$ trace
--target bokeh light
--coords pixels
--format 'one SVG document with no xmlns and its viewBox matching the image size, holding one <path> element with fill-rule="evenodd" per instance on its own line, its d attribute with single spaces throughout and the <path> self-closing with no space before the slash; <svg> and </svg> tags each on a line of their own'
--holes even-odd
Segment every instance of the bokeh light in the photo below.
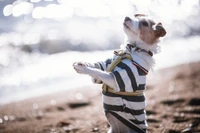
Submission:
<svg viewBox="0 0 200 133">
<path fill-rule="evenodd" d="M 18 17 L 22 15 L 31 13 L 33 9 L 33 4 L 28 2 L 21 2 L 21 3 L 17 1 L 13 3 L 12 11 L 12 15 L 15 17 Z"/>
<path fill-rule="evenodd" d="M 36 19 L 40 19 L 44 17 L 44 8 L 42 7 L 38 7 L 34 8 L 34 9 L 32 13 L 32 17 Z"/>
<path fill-rule="evenodd" d="M 176 52 L 182 52 L 186 55 L 188 55 L 189 51 L 194 51 L 199 48 L 195 43 L 200 41 L 198 37 L 200 26 L 199 22 L 200 14 L 200 4 L 199 0 L 166 0 L 147 0 L 143 1 L 135 0 L 27 0 L 4 0 L 0 2 L 2 6 L 2 16 L 0 28 L 0 71 L 0 99 L 10 96 L 12 100 L 25 97 L 27 92 L 32 91 L 32 94 L 38 95 L 38 91 L 42 94 L 55 91 L 55 86 L 59 86 L 60 90 L 67 88 L 64 86 L 73 86 L 74 82 L 73 79 L 77 76 L 72 69 L 71 65 L 74 60 L 80 60 L 97 61 L 92 56 L 94 54 L 85 51 L 104 50 L 117 49 L 124 41 L 123 22 L 124 16 L 133 16 L 134 13 L 144 13 L 162 22 L 167 31 L 167 35 L 164 40 L 174 39 L 178 39 L 173 49 Z M 187 41 L 194 44 L 195 50 L 192 50 L 189 47 L 185 50 L 178 45 Z M 99 60 L 109 55 L 110 51 L 104 51 L 104 53 L 96 53 Z M 192 40 L 188 40 L 180 41 L 179 38 L 184 38 L 187 37 L 192 37 Z M 163 60 L 158 58 L 161 63 L 159 68 L 163 66 L 163 64 L 167 65 Z M 81 85 L 90 83 L 81 78 Z M 77 93 L 76 98 L 80 99 L 81 95 Z M 73 52 L 75 51 L 84 51 L 84 53 Z M 194 54 L 193 60 L 199 54 Z M 172 44 L 171 41 L 166 44 Z M 185 61 L 191 57 L 188 56 Z"/>
<path fill-rule="evenodd" d="M 3 10 L 4 17 L 5 16 L 10 16 L 12 14 L 12 10 L 13 6 L 9 4 L 10 5 L 6 5 Z"/>
</svg>

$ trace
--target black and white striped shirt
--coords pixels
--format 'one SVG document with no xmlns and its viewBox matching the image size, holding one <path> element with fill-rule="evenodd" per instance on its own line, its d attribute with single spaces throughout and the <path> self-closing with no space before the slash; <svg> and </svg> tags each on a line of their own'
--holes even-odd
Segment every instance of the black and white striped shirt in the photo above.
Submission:
<svg viewBox="0 0 200 133">
<path fill-rule="evenodd" d="M 145 106 L 146 108 L 145 95 L 139 96 L 124 96 L 108 92 L 104 93 L 103 94 L 103 102 L 105 111 L 109 111 L 113 112 L 118 119 L 122 121 L 125 125 L 132 123 L 137 125 L 144 129 L 148 128 L 147 127 L 146 118 Z M 124 59 L 113 69 L 111 73 L 113 74 L 117 87 L 113 89 L 117 92 L 133 92 L 139 90 L 144 90 L 146 89 L 145 84 L 146 86 L 146 75 L 150 69 L 147 65 L 147 64 L 143 59 L 138 56 L 134 54 L 131 54 L 133 61 L 132 60 Z M 114 57 L 112 58 L 107 59 L 106 61 L 98 62 L 101 68 L 101 70 L 106 71 L 113 60 L 115 60 L 118 56 L 114 55 Z"/>
</svg>

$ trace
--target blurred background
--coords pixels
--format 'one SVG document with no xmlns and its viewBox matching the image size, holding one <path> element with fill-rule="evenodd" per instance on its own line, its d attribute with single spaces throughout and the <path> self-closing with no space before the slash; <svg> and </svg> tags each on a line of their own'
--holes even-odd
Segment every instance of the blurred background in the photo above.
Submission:
<svg viewBox="0 0 200 133">
<path fill-rule="evenodd" d="M 76 61 L 86 61 L 93 62 L 103 60 L 112 55 L 112 50 L 120 47 L 124 40 L 123 21 L 125 16 L 132 16 L 136 13 L 141 13 L 146 14 L 157 20 L 161 21 L 167 31 L 167 35 L 163 40 L 161 53 L 155 56 L 157 64 L 155 70 L 180 64 L 192 62 L 200 60 L 200 0 L 147 0 L 143 1 L 139 0 L 0 0 L 0 104 L 8 103 L 12 101 L 22 100 L 27 98 L 79 87 L 84 86 L 91 85 L 90 78 L 86 76 L 80 76 L 73 71 L 72 63 Z"/>
</svg>

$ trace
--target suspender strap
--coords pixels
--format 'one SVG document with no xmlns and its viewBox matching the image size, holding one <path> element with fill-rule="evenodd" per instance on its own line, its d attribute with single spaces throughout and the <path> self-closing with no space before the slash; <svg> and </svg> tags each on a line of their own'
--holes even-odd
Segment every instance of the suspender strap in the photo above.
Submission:
<svg viewBox="0 0 200 133">
<path fill-rule="evenodd" d="M 111 72 L 123 59 L 133 60 L 130 54 L 125 53 L 121 50 L 117 51 L 114 51 L 114 54 L 118 55 L 118 59 L 117 57 L 109 66 L 107 70 L 107 72 Z M 104 84 L 103 84 L 102 88 L 104 92 L 108 92 L 117 94 L 127 96 L 139 96 L 143 95 L 143 90 L 138 90 L 134 92 L 122 92 L 118 91 L 120 92 L 115 92 L 114 89 L 110 88 L 108 85 Z"/>
<path fill-rule="evenodd" d="M 105 84 L 104 83 L 102 88 L 104 92 L 108 92 L 113 93 L 120 95 L 127 96 L 142 96 L 143 94 L 143 90 L 138 90 L 134 92 L 122 92 L 118 91 L 120 92 L 115 92 L 114 89 L 111 88 Z"/>
</svg>

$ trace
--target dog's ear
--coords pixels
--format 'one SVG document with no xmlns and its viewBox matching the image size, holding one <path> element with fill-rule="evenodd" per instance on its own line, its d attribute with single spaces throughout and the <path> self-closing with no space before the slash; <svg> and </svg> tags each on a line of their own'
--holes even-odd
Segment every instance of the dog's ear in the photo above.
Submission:
<svg viewBox="0 0 200 133">
<path fill-rule="evenodd" d="M 163 26 L 162 23 L 159 23 L 154 26 L 153 27 L 154 32 L 156 37 L 162 37 L 166 35 L 166 31 Z"/>
<path fill-rule="evenodd" d="M 135 17 L 143 17 L 148 15 L 142 14 L 134 14 Z"/>
</svg>

